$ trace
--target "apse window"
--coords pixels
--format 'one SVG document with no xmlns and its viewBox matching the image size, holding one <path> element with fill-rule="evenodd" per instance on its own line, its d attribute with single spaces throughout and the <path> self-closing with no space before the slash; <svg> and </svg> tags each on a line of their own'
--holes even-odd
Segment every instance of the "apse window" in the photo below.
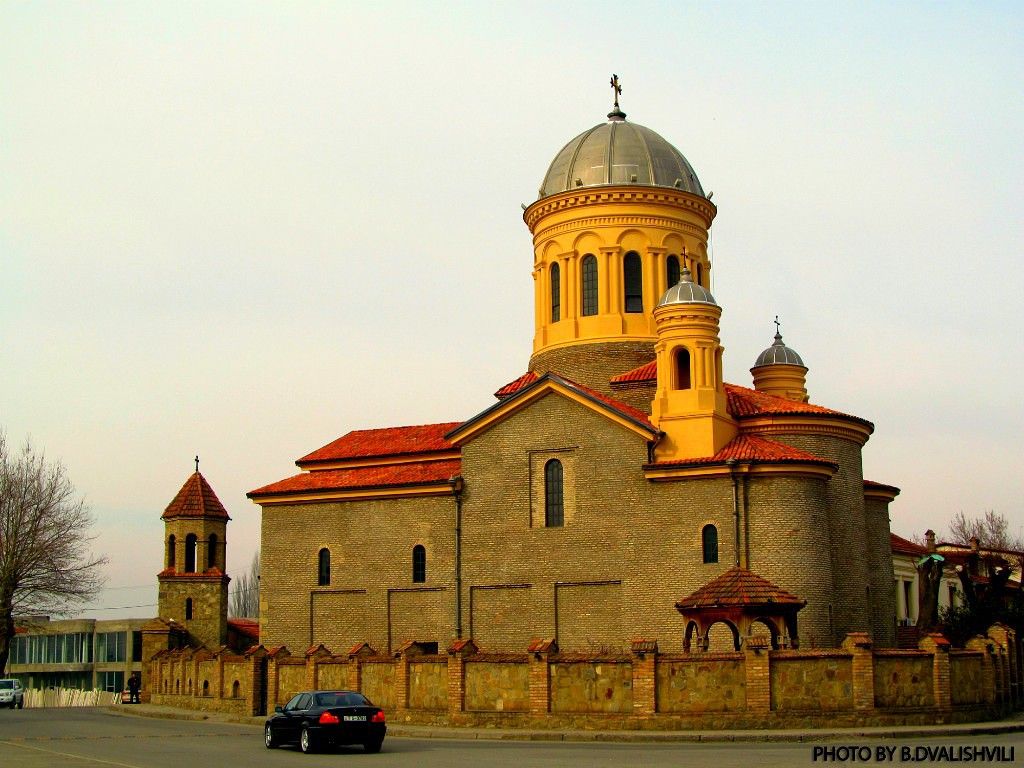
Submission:
<svg viewBox="0 0 1024 768">
<path fill-rule="evenodd" d="M 323 548 L 319 551 L 318 560 L 318 586 L 325 586 L 330 585 L 330 552 L 328 548 Z"/>
<path fill-rule="evenodd" d="M 560 527 L 564 525 L 564 497 L 563 468 L 561 462 L 555 458 L 546 463 L 545 468 L 545 527 Z"/>
<path fill-rule="evenodd" d="M 625 313 L 643 313 L 642 282 L 642 269 L 640 257 L 636 252 L 630 252 L 625 255 L 623 265 L 624 287 L 624 297 Z"/>
<path fill-rule="evenodd" d="M 420 545 L 416 545 L 413 549 L 412 554 L 412 579 L 414 583 L 425 583 L 426 579 L 426 551 L 424 546 Z"/>
<path fill-rule="evenodd" d="M 709 524 L 704 526 L 702 533 L 703 564 L 713 564 L 719 562 L 718 547 L 718 535 L 717 528 L 713 525 Z"/>
</svg>

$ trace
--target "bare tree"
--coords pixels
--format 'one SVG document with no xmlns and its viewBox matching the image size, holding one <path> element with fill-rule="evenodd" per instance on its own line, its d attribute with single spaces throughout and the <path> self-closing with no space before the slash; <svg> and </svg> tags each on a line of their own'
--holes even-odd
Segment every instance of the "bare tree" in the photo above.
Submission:
<svg viewBox="0 0 1024 768">
<path fill-rule="evenodd" d="M 968 518 L 962 510 L 950 520 L 950 535 L 953 542 L 969 546 L 972 538 L 977 538 L 982 548 L 1018 552 L 1024 550 L 1024 538 L 1019 534 L 1012 534 L 1009 523 L 1005 516 L 992 510 L 987 510 L 982 517 Z"/>
<path fill-rule="evenodd" d="M 76 492 L 62 464 L 49 461 L 28 442 L 16 455 L 9 452 L 5 434 L 0 430 L 0 674 L 5 670 L 14 633 L 14 613 L 41 613 L 67 614 L 75 604 L 92 598 L 104 583 L 101 569 L 107 558 L 93 555 L 89 550 L 92 515 Z"/>
<path fill-rule="evenodd" d="M 229 612 L 232 617 L 241 618 L 258 618 L 259 577 L 260 569 L 260 554 L 258 550 L 253 557 L 248 572 L 244 573 L 235 580 L 235 585 L 230 599 Z"/>
</svg>

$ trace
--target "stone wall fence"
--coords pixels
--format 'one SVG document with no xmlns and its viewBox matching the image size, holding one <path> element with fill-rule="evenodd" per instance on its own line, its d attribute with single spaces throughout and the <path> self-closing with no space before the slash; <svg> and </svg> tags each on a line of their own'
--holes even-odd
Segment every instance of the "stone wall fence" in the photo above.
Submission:
<svg viewBox="0 0 1024 768">
<path fill-rule="evenodd" d="M 160 651 L 149 661 L 152 703 L 252 716 L 262 715 L 287 702 L 298 691 L 314 689 L 356 689 L 387 711 L 390 721 L 480 726 L 615 729 L 736 728 L 966 722 L 1002 716 L 1020 704 L 1021 668 L 1016 653 L 1017 639 L 1011 629 L 997 624 L 986 637 L 975 637 L 961 650 L 954 650 L 941 634 L 925 635 L 915 650 L 874 649 L 867 633 L 849 633 L 839 649 L 773 650 L 759 637 L 748 638 L 741 653 L 661 653 L 655 640 L 638 639 L 623 653 L 562 653 L 553 638 L 533 640 L 523 653 L 486 653 L 469 639 L 457 640 L 441 655 L 432 644 L 408 640 L 391 654 L 381 654 L 364 642 L 339 655 L 320 644 L 297 656 L 284 647 L 267 649 L 260 645 L 239 656 L 226 648 Z"/>
</svg>

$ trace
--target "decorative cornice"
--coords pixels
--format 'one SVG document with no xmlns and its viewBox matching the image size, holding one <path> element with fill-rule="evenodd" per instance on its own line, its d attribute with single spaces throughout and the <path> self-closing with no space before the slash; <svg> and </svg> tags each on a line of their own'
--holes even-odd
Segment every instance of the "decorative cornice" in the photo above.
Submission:
<svg viewBox="0 0 1024 768">
<path fill-rule="evenodd" d="M 384 466 L 418 462 L 444 461 L 462 458 L 459 450 L 440 452 L 428 452 L 387 456 L 367 457 L 359 457 L 350 459 L 330 460 L 318 462 L 296 462 L 297 466 L 301 469 L 313 472 L 326 470 Z"/>
<path fill-rule="evenodd" d="M 623 214 L 619 215 L 593 216 L 549 225 L 534 232 L 534 240 L 538 242 L 549 239 L 563 233 L 572 231 L 613 227 L 654 227 L 686 232 L 698 238 L 706 250 L 707 244 L 707 228 L 676 218 L 650 215 Z"/>
<path fill-rule="evenodd" d="M 611 185 L 604 187 L 589 187 L 578 190 L 571 190 L 543 198 L 530 205 L 524 212 L 523 217 L 531 232 L 540 219 L 555 212 L 595 204 L 640 203 L 671 206 L 693 211 L 704 218 L 709 227 L 717 212 L 717 208 L 704 197 L 679 190 L 659 187 L 646 187 L 634 185 Z"/>
<path fill-rule="evenodd" d="M 676 466 L 660 467 L 656 465 L 647 465 L 643 467 L 645 479 L 656 482 L 714 478 L 728 478 L 734 475 L 788 477 L 799 477 L 823 480 L 829 480 L 835 473 L 834 466 L 826 462 L 817 463 L 809 462 L 783 462 L 778 463 L 738 463 L 731 467 L 725 463 L 684 466 Z"/>
<path fill-rule="evenodd" d="M 253 502 L 261 506 L 275 506 L 336 501 L 356 501 L 376 499 L 411 498 L 416 497 L 454 495 L 452 483 L 446 480 L 440 482 L 391 487 L 316 491 L 302 491 L 289 494 L 273 494 L 252 498 Z"/>
<path fill-rule="evenodd" d="M 850 441 L 862 446 L 866 443 L 873 431 L 872 426 L 852 417 L 848 419 L 833 415 L 799 414 L 787 414 L 783 415 L 763 415 L 738 417 L 741 433 L 754 434 L 768 437 L 789 434 L 809 434 L 833 436 Z"/>
</svg>

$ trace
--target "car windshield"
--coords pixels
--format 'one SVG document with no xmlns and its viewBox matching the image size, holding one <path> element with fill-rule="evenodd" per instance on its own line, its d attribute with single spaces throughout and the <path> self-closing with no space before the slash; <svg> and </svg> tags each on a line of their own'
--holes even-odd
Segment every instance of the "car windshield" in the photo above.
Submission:
<svg viewBox="0 0 1024 768">
<path fill-rule="evenodd" d="M 0 680 L 0 689 L 14 689 L 14 680 Z"/>
<path fill-rule="evenodd" d="M 330 693 L 320 693 L 316 695 L 315 700 L 316 706 L 327 707 L 361 706 L 366 704 L 366 700 L 361 694 L 350 692 L 332 692 Z"/>
</svg>

